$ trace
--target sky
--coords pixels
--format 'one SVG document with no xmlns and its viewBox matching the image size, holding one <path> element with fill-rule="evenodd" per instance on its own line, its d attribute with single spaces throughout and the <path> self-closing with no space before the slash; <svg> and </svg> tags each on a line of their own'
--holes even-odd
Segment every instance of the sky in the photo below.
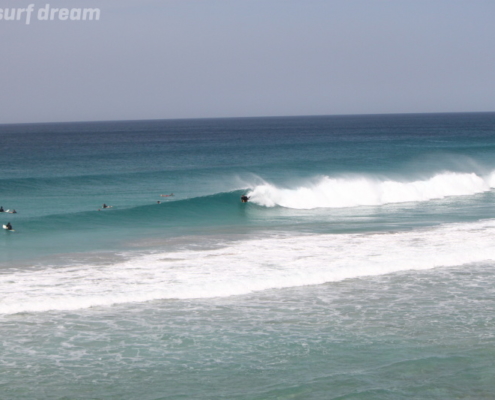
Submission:
<svg viewBox="0 0 495 400">
<path fill-rule="evenodd" d="M 88 0 L 0 0 L 0 124 L 11 123 L 268 116 L 454 112 L 495 112 L 495 0 Z M 79 9 L 99 9 L 99 19 L 77 20 Z M 53 11 L 53 20 L 40 20 L 37 15 L 47 7 Z M 27 11 L 22 11 L 17 21 L 18 9 L 27 9 L 31 3 L 32 9 L 28 25 Z M 13 9 L 17 9 L 14 20 L 8 19 Z"/>
</svg>

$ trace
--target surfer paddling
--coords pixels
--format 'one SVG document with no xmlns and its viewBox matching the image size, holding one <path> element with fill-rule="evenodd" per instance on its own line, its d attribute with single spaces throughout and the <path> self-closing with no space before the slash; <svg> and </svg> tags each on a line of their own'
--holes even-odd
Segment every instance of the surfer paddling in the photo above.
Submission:
<svg viewBox="0 0 495 400">
<path fill-rule="evenodd" d="M 246 203 L 248 202 L 249 198 L 247 195 L 242 195 L 241 198 L 241 202 Z"/>
<path fill-rule="evenodd" d="M 104 203 L 102 206 L 103 210 L 104 209 L 112 208 L 114 206 L 109 206 Z M 101 209 L 98 209 L 98 211 L 101 211 Z"/>
<path fill-rule="evenodd" d="M 14 214 L 18 212 L 14 209 L 10 210 L 11 209 L 4 210 L 4 209 L 1 205 L 0 208 L 0 212 L 4 212 Z"/>
</svg>

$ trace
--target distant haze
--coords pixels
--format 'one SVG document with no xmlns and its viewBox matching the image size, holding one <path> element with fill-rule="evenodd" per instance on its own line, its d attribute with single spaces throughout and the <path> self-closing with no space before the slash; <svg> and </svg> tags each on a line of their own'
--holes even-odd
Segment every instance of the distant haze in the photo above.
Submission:
<svg viewBox="0 0 495 400">
<path fill-rule="evenodd" d="M 258 116 L 485 111 L 495 111 L 495 1 L 489 0 L 225 0 L 1 0 L 0 10 L 0 123 Z M 83 9 L 99 10 L 88 12 L 83 21 Z"/>
</svg>

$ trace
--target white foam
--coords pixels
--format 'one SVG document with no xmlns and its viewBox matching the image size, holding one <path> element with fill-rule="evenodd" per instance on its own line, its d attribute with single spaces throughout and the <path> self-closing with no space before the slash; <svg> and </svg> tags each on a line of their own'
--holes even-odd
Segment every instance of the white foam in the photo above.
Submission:
<svg viewBox="0 0 495 400">
<path fill-rule="evenodd" d="M 279 206 L 296 209 L 333 208 L 349 207 L 365 205 L 381 205 L 391 203 L 413 202 L 433 200 L 453 196 L 471 195 L 488 191 L 495 186 L 495 173 L 485 177 L 472 173 L 443 172 L 424 180 L 402 181 L 361 176 L 345 177 L 331 177 L 325 176 L 312 183 L 292 188 L 281 188 L 269 183 L 258 184 L 248 194 L 251 202 L 268 207 Z"/>
<path fill-rule="evenodd" d="M 142 255 L 111 265 L 82 265 L 63 268 L 49 268 L 44 270 L 7 272 L 0 275 L 0 314 L 54 310 L 70 310 L 95 306 L 103 306 L 120 303 L 141 302 L 158 299 L 181 299 L 231 296 L 269 289 L 319 284 L 351 278 L 384 274 L 405 270 L 455 266 L 495 259 L 495 247 L 492 242 L 495 235 L 495 219 L 476 223 L 452 224 L 421 231 L 374 234 L 337 234 L 267 237 L 255 240 L 240 241 L 218 249 L 180 251 L 163 254 Z"/>
</svg>

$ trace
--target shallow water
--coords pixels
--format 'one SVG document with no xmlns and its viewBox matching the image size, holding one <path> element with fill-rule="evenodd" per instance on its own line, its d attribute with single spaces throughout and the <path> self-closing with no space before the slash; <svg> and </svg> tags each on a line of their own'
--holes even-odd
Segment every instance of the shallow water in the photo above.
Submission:
<svg viewBox="0 0 495 400">
<path fill-rule="evenodd" d="M 250 295 L 198 300 L 171 300 L 80 310 L 76 312 L 52 312 L 12 315 L 3 319 L 3 352 L 1 374 L 3 393 L 10 398 L 123 398 L 268 399 L 289 398 L 330 399 L 489 398 L 493 392 L 495 312 L 493 264 L 482 263 L 461 268 L 444 268 L 353 279 L 320 285 L 266 291 Z"/>
</svg>

